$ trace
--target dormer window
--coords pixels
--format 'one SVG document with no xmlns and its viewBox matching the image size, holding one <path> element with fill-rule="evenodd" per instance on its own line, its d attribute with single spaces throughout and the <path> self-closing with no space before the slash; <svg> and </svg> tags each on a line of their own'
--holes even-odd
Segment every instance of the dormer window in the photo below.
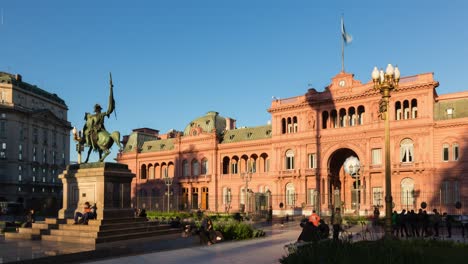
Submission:
<svg viewBox="0 0 468 264">
<path fill-rule="evenodd" d="M 447 116 L 448 118 L 452 118 L 454 113 L 454 109 L 452 108 L 447 108 L 446 110 Z"/>
</svg>

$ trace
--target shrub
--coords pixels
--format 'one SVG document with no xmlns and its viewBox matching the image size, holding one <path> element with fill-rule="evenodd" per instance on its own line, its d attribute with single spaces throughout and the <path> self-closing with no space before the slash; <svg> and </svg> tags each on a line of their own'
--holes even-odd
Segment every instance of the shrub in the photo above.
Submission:
<svg viewBox="0 0 468 264">
<path fill-rule="evenodd" d="M 465 263 L 468 256 L 468 245 L 445 241 L 427 240 L 412 240 L 408 241 L 392 240 L 381 240 L 377 241 L 364 241 L 353 243 L 336 243 L 332 241 L 326 241 L 315 243 L 301 247 L 296 252 L 284 257 L 279 262 L 283 264 L 292 263 L 349 263 L 353 262 L 360 263 L 392 263 L 390 264 L 405 263 L 417 264 L 442 263 Z"/>
</svg>

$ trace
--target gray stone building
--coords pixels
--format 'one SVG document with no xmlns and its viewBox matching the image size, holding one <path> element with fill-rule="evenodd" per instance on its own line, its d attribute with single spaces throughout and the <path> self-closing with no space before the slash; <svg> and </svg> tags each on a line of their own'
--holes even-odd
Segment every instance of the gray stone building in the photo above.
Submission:
<svg viewBox="0 0 468 264">
<path fill-rule="evenodd" d="M 50 214 L 56 212 L 60 208 L 62 196 L 62 185 L 57 177 L 65 168 L 69 162 L 70 144 L 69 134 L 71 127 L 67 119 L 68 108 L 63 99 L 36 86 L 24 82 L 20 74 L 14 75 L 8 73 L 0 72 L 0 201 L 10 201 L 23 203 L 26 208 L 33 208 L 43 214 Z"/>
</svg>

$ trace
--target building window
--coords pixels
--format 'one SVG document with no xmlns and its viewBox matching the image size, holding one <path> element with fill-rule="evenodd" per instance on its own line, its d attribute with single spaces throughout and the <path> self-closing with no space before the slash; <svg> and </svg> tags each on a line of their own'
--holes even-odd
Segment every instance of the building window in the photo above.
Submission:
<svg viewBox="0 0 468 264">
<path fill-rule="evenodd" d="M 456 161 L 459 159 L 459 145 L 457 144 L 453 144 L 452 149 L 453 147 L 453 160 Z"/>
<path fill-rule="evenodd" d="M 449 144 L 443 144 L 443 161 L 447 162 L 448 160 L 449 162 Z"/>
<path fill-rule="evenodd" d="M 382 163 L 382 149 L 380 148 L 376 149 L 372 149 L 371 151 L 372 161 L 372 165 L 381 165 Z"/>
<path fill-rule="evenodd" d="M 288 150 L 286 153 L 286 168 L 287 170 L 291 170 L 294 169 L 294 151 L 292 150 Z"/>
<path fill-rule="evenodd" d="M 201 174 L 204 175 L 208 174 L 208 161 L 207 159 L 203 159 L 201 165 Z"/>
<path fill-rule="evenodd" d="M 414 180 L 411 178 L 404 178 L 401 182 L 401 200 L 402 206 L 408 209 L 413 207 L 414 205 Z"/>
<path fill-rule="evenodd" d="M 194 159 L 192 162 L 192 175 L 194 176 L 198 176 L 200 173 L 199 163 L 198 160 Z"/>
<path fill-rule="evenodd" d="M 256 171 L 256 160 L 254 159 L 249 159 L 248 162 L 248 167 L 247 167 L 249 172 L 255 173 Z"/>
<path fill-rule="evenodd" d="M 316 189 L 310 188 L 311 189 L 307 189 L 307 201 L 310 206 L 316 207 L 318 204 L 318 200 L 317 202 L 318 196 L 318 192 L 317 194 Z"/>
<path fill-rule="evenodd" d="M 404 163 L 410 163 L 414 161 L 414 149 L 413 142 L 411 139 L 407 138 L 403 140 L 402 141 L 400 145 L 400 161 Z"/>
<path fill-rule="evenodd" d="M 383 194 L 382 187 L 373 187 L 372 190 L 373 197 L 373 201 L 372 202 L 374 207 L 379 207 L 383 206 L 384 199 L 383 198 Z"/>
<path fill-rule="evenodd" d="M 227 205 L 230 204 L 231 204 L 232 198 L 231 193 L 231 189 L 227 187 L 224 187 L 223 190 L 223 204 Z"/>
<path fill-rule="evenodd" d="M 442 203 L 447 205 L 452 203 L 450 188 L 449 181 L 443 181 L 441 185 L 441 189 L 440 191 L 441 195 Z"/>
<path fill-rule="evenodd" d="M 147 177 L 147 168 L 145 164 L 143 164 L 142 166 L 141 164 L 140 175 L 140 179 L 146 179 Z"/>
<path fill-rule="evenodd" d="M 189 176 L 189 165 L 187 160 L 183 160 L 182 165 L 183 169 L 182 167 L 183 171 L 183 176 L 185 177 Z"/>
<path fill-rule="evenodd" d="M 269 158 L 265 160 L 265 172 L 269 172 L 270 168 L 270 159 Z"/>
<path fill-rule="evenodd" d="M 460 190 L 459 183 L 458 181 L 454 181 L 453 184 L 453 201 L 455 202 L 459 202 L 460 200 Z"/>
<path fill-rule="evenodd" d="M 314 153 L 310 154 L 308 154 L 308 168 L 311 169 L 313 168 L 317 168 L 316 159 L 316 154 Z"/>
<path fill-rule="evenodd" d="M 18 147 L 18 159 L 21 160 L 22 160 L 22 144 L 19 144 Z"/>
<path fill-rule="evenodd" d="M 231 174 L 238 174 L 238 164 L 236 160 L 233 160 L 231 163 Z"/>
<path fill-rule="evenodd" d="M 288 183 L 286 186 L 286 205 L 291 206 L 295 206 L 296 198 L 295 189 L 293 184 L 292 183 Z"/>
<path fill-rule="evenodd" d="M 454 110 L 453 108 L 449 108 L 447 109 L 446 110 L 447 116 L 449 119 L 453 118 Z"/>
<path fill-rule="evenodd" d="M 36 147 L 33 147 L 33 162 L 35 162 L 37 158 L 37 152 Z"/>
<path fill-rule="evenodd" d="M 2 143 L 1 145 L 0 156 L 1 159 L 5 159 L 6 157 L 6 150 L 7 146 L 6 143 Z"/>
</svg>

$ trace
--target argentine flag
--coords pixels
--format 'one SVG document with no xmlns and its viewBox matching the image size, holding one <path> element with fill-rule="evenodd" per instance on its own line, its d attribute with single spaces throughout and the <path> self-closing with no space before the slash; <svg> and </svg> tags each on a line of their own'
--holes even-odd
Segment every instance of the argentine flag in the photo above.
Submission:
<svg viewBox="0 0 468 264">
<path fill-rule="evenodd" d="M 347 44 L 352 42 L 352 36 L 346 32 L 344 22 L 343 16 L 341 19 L 341 31 L 344 42 L 345 43 Z"/>
</svg>

